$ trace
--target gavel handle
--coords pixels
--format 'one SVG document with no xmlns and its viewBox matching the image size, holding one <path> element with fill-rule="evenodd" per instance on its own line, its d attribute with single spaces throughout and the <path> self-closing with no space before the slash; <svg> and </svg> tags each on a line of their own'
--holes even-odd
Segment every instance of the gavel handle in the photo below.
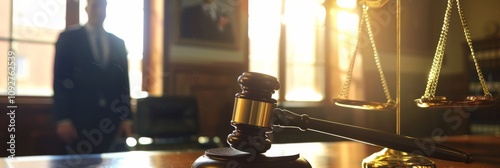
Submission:
<svg viewBox="0 0 500 168">
<path fill-rule="evenodd" d="M 312 118 L 305 114 L 299 115 L 287 110 L 277 108 L 274 112 L 274 120 L 273 125 L 283 128 L 298 128 L 304 131 L 309 130 L 346 139 L 356 141 L 370 145 L 386 147 L 392 149 L 408 153 L 414 153 L 423 154 L 433 158 L 459 162 L 472 163 L 474 160 L 472 156 L 466 153 L 453 148 L 438 144 L 434 144 L 422 143 L 423 141 L 419 139 L 411 137 L 398 135 L 361 127 Z"/>
</svg>

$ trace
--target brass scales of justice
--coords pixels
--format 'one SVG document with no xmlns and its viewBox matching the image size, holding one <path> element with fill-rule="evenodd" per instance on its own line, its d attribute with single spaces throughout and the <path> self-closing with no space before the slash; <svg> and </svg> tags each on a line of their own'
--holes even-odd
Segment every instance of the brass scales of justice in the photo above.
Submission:
<svg viewBox="0 0 500 168">
<path fill-rule="evenodd" d="M 348 70 L 347 75 L 340 94 L 334 101 L 337 106 L 360 109 L 367 110 L 386 110 L 393 109 L 398 105 L 391 97 L 380 62 L 380 58 L 373 38 L 373 34 L 369 20 L 368 11 L 369 7 L 381 7 L 389 1 L 387 0 L 364 0 L 363 9 L 359 25 L 355 48 L 352 53 Z M 451 13 L 451 9 L 453 5 L 453 0 L 448 0 L 448 4 L 446 10 L 442 29 L 430 71 L 424 95 L 420 98 L 415 100 L 416 106 L 423 108 L 447 108 L 461 106 L 471 106 L 480 107 L 493 105 L 496 101 L 496 100 L 489 91 L 474 52 L 469 30 L 465 21 L 465 17 L 459 1 L 457 0 L 457 8 L 464 32 L 467 44 L 470 49 L 471 54 L 478 77 L 484 93 L 484 96 L 467 96 L 464 98 L 449 98 L 445 96 L 435 96 L 440 72 L 444 55 L 446 41 L 449 25 Z M 356 58 L 359 38 L 361 33 L 363 24 L 365 24 L 373 51 L 375 61 L 387 102 L 380 102 L 356 100 L 348 99 L 348 97 L 352 75 Z"/>
<path fill-rule="evenodd" d="M 338 98 L 333 100 L 336 106 L 366 110 L 390 110 L 396 108 L 396 133 L 400 135 L 400 108 L 399 104 L 400 96 L 400 63 L 401 51 L 400 47 L 401 29 L 401 21 L 400 17 L 401 7 L 401 0 L 397 0 L 397 82 L 396 102 L 391 98 L 380 62 L 380 58 L 373 38 L 368 11 L 370 7 L 376 8 L 381 7 L 386 4 L 389 0 L 361 0 L 362 6 L 362 13 L 358 29 L 358 34 L 355 43 L 355 48 L 352 54 L 347 75 L 340 94 Z M 440 71 L 444 54 L 447 33 L 449 28 L 449 21 L 453 4 L 453 0 L 448 0 L 442 29 L 433 61 L 426 88 L 424 95 L 419 99 L 415 100 L 416 105 L 421 108 L 448 108 L 460 106 L 468 106 L 481 107 L 493 105 L 496 101 L 489 91 L 475 56 L 470 35 L 459 0 L 455 0 L 467 43 L 470 49 L 471 55 L 485 96 L 468 96 L 462 99 L 452 99 L 445 96 L 435 96 Z M 359 40 L 363 24 L 365 24 L 368 35 L 373 51 L 375 61 L 387 102 L 380 102 L 356 100 L 348 99 L 349 89 L 352 77 L 352 73 L 355 62 Z M 378 167 L 413 167 L 436 168 L 434 162 L 422 156 L 407 153 L 387 148 L 382 149 L 384 150 L 379 151 L 364 159 L 362 165 L 365 168 Z"/>
<path fill-rule="evenodd" d="M 396 92 L 397 97 L 396 101 L 392 99 L 385 78 L 380 61 L 380 57 L 376 47 L 373 33 L 371 27 L 368 11 L 370 7 L 376 8 L 385 5 L 389 0 L 379 0 L 375 1 L 368 0 L 359 2 L 362 3 L 362 12 L 359 25 L 355 48 L 352 54 L 347 75 L 338 99 L 333 99 L 336 106 L 365 110 L 391 110 L 396 108 L 396 133 L 400 135 L 400 105 L 399 107 L 400 87 L 399 77 L 400 71 L 400 6 L 400 0 L 397 1 L 397 26 L 398 24 L 397 41 L 398 45 L 397 50 L 397 94 Z M 350 83 L 352 78 L 352 73 L 359 43 L 359 38 L 364 24 L 366 28 L 377 68 L 387 102 L 380 102 L 356 100 L 347 99 L 349 92 Z M 423 156 L 400 151 L 392 149 L 386 147 L 380 151 L 373 154 L 362 160 L 362 168 L 376 168 L 411 167 L 432 168 L 436 167 L 433 161 Z"/>
</svg>

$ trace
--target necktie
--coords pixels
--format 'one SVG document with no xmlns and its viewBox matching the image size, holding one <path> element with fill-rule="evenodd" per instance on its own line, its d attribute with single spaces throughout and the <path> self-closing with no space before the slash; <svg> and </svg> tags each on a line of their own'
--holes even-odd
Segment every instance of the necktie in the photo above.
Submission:
<svg viewBox="0 0 500 168">
<path fill-rule="evenodd" d="M 104 53 L 101 34 L 100 32 L 97 32 L 95 36 L 96 43 L 97 55 L 97 60 L 98 64 L 104 64 Z"/>
</svg>

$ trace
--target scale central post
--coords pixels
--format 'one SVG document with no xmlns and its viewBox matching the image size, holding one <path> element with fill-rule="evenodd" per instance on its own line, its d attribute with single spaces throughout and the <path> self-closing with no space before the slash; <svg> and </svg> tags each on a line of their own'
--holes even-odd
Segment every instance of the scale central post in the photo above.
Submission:
<svg viewBox="0 0 500 168">
<path fill-rule="evenodd" d="M 419 155 L 415 155 L 387 148 L 385 148 L 380 151 L 373 154 L 366 158 L 362 162 L 362 168 L 392 168 L 396 167 L 401 168 L 411 168 L 415 167 L 424 168 L 436 168 L 435 163 L 431 160 L 425 157 Z M 395 117 L 396 123 L 395 129 L 397 135 L 401 135 L 401 103 L 400 105 L 401 97 L 401 0 L 396 0 L 396 11 L 396 98 L 395 102 L 396 106 L 395 108 L 396 118 Z M 381 7 L 386 4 L 388 0 L 375 0 L 378 1 L 386 1 L 385 3 L 374 3 L 379 6 L 372 6 L 374 7 Z"/>
</svg>

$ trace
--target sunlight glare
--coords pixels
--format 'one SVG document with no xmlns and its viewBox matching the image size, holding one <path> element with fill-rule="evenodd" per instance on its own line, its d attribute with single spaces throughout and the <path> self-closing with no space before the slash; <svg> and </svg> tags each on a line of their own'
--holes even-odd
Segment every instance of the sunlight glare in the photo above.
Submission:
<svg viewBox="0 0 500 168">
<path fill-rule="evenodd" d="M 356 42 L 358 26 L 359 22 L 359 16 L 355 13 L 350 12 L 346 11 L 339 11 L 337 15 L 337 27 L 339 32 L 338 36 L 338 40 L 339 50 L 338 48 L 339 56 L 339 68 L 343 71 L 347 71 L 349 66 L 349 62 L 352 56 L 352 53 L 356 46 L 355 42 Z"/>
<path fill-rule="evenodd" d="M 126 140 L 126 142 L 127 146 L 131 147 L 135 147 L 137 144 L 137 142 L 135 138 L 131 137 L 127 137 Z"/>
<path fill-rule="evenodd" d="M 353 33 L 357 33 L 357 31 L 359 20 L 358 14 L 346 11 L 339 11 L 337 17 L 337 26 L 340 32 L 344 33 L 345 32 Z"/>
<path fill-rule="evenodd" d="M 278 75 L 285 75 L 286 81 L 282 81 L 286 86 L 285 100 L 300 101 L 319 101 L 323 99 L 324 85 L 324 78 L 322 78 L 324 69 L 324 48 L 323 39 L 325 35 L 325 21 L 327 12 L 323 4 L 325 0 L 285 0 L 283 15 L 281 10 L 282 6 L 282 0 L 267 0 L 265 1 L 249 1 L 249 55 L 249 71 L 265 73 L 280 78 Z M 279 58 L 280 54 L 285 54 L 285 69 L 286 73 L 282 74 L 278 73 L 279 68 Z M 280 43 L 286 45 L 285 50 L 280 53 Z M 286 41 L 280 41 L 281 35 L 285 35 Z M 274 93 L 273 98 L 278 99 L 279 93 Z M 281 32 L 282 29 L 286 29 L 286 34 Z"/>
<path fill-rule="evenodd" d="M 292 90 L 288 93 L 286 95 L 286 99 L 292 101 L 321 101 L 323 98 L 323 94 L 318 92 L 318 91 L 313 90 L 311 87 L 306 87 L 302 88 L 296 88 Z"/>
<path fill-rule="evenodd" d="M 323 44 L 320 40 L 324 35 L 326 11 L 321 1 L 301 0 L 287 0 L 285 6 L 286 32 L 287 30 L 286 41 L 286 64 L 287 68 L 286 84 L 287 92 L 285 96 L 285 100 L 296 101 L 320 101 L 324 98 L 323 94 L 324 90 L 324 85 L 322 85 L 324 79 L 320 78 L 324 61 L 322 53 L 324 49 Z"/>
<path fill-rule="evenodd" d="M 153 143 L 153 139 L 149 137 L 140 137 L 138 140 L 139 144 L 144 145 L 148 145 Z"/>
<path fill-rule="evenodd" d="M 349 9 L 354 9 L 356 6 L 357 1 L 355 0 L 337 0 L 336 2 L 339 7 Z"/>
<path fill-rule="evenodd" d="M 253 72 L 258 72 L 278 77 L 278 70 L 279 46 L 281 27 L 281 0 L 267 0 L 265 1 L 248 1 L 249 5 L 248 38 L 249 36 L 249 70 Z M 278 99 L 279 92 L 273 94 L 273 99 Z"/>
</svg>

